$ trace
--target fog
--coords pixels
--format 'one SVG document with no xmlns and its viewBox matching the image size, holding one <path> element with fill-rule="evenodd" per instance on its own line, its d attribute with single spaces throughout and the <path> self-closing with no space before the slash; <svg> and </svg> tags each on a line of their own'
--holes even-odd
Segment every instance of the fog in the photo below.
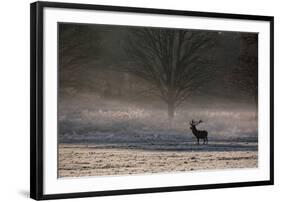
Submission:
<svg viewBox="0 0 281 202">
<path fill-rule="evenodd" d="M 97 95 L 79 94 L 74 97 L 70 96 L 67 100 L 60 103 L 59 126 L 59 141 L 62 143 L 72 143 L 119 144 L 131 144 L 144 143 L 161 144 L 175 142 L 175 143 L 188 142 L 197 142 L 191 131 L 189 123 L 192 119 L 197 120 L 201 119 L 204 122 L 196 128 L 208 131 L 209 142 L 214 142 L 224 141 L 233 142 L 257 142 L 257 119 L 255 109 L 247 104 L 235 104 L 219 103 L 210 105 L 198 106 L 191 104 L 187 104 L 176 110 L 172 127 L 169 127 L 167 120 L 167 114 L 165 106 L 157 103 L 148 105 L 105 99 Z"/>
</svg>

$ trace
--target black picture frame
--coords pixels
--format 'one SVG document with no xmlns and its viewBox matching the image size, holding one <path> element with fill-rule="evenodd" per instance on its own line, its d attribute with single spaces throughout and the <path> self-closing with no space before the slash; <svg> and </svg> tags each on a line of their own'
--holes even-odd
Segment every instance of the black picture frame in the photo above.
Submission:
<svg viewBox="0 0 281 202">
<path fill-rule="evenodd" d="M 209 189 L 235 187 L 257 186 L 264 185 L 274 185 L 274 85 L 274 29 L 274 17 L 270 16 L 247 15 L 205 12 L 200 12 L 177 10 L 156 9 L 128 7 L 95 5 L 68 3 L 44 2 L 36 2 L 31 4 L 30 11 L 30 49 L 31 47 L 30 56 L 31 69 L 30 74 L 30 120 L 30 197 L 37 200 L 56 199 L 100 196 L 147 193 L 162 192 L 180 191 Z M 105 191 L 100 191 L 73 193 L 56 194 L 46 195 L 43 192 L 43 126 L 43 106 L 44 102 L 43 91 L 43 26 L 44 20 L 43 9 L 47 7 L 50 8 L 75 9 L 88 10 L 111 11 L 154 14 L 185 16 L 202 17 L 233 19 L 245 20 L 266 21 L 270 23 L 270 107 L 270 166 L 270 179 L 265 181 L 254 181 L 233 183 L 211 184 L 185 186 L 163 187 Z"/>
</svg>

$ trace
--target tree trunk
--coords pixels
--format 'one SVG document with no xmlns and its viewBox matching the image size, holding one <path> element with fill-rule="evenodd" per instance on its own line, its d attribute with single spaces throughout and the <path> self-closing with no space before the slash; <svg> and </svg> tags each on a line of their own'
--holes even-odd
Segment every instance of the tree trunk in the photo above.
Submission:
<svg viewBox="0 0 281 202">
<path fill-rule="evenodd" d="M 170 129 L 173 125 L 173 121 L 175 112 L 175 106 L 174 102 L 169 102 L 168 105 L 168 121 L 169 127 Z"/>
</svg>

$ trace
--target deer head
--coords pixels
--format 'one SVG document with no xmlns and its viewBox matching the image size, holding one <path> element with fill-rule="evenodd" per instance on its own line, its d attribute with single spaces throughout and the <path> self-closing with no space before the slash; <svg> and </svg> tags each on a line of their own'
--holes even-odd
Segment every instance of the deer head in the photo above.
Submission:
<svg viewBox="0 0 281 202">
<path fill-rule="evenodd" d="M 191 125 L 190 129 L 195 128 L 195 126 L 196 126 L 204 121 L 201 120 L 197 121 L 197 122 L 192 119 L 192 121 L 190 121 L 190 127 Z"/>
</svg>

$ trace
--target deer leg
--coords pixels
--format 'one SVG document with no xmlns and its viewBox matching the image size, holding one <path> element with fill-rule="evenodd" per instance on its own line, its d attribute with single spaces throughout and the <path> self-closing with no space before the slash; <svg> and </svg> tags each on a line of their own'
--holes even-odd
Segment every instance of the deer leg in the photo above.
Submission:
<svg viewBox="0 0 281 202">
<path fill-rule="evenodd" d="M 199 138 L 197 138 L 197 143 L 199 146 Z"/>
</svg>

